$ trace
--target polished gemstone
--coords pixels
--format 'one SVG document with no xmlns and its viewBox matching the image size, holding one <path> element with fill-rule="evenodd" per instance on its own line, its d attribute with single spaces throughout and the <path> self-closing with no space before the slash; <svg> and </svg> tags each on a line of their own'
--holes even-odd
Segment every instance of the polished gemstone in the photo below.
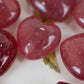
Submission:
<svg viewBox="0 0 84 84">
<path fill-rule="evenodd" d="M 0 30 L 0 76 L 4 74 L 9 68 L 13 62 L 16 56 L 17 52 L 17 46 L 16 42 L 14 38 L 11 34 L 6 31 L 2 30 Z"/>
<path fill-rule="evenodd" d="M 78 24 L 83 28 L 84 28 L 84 0 L 80 0 L 77 4 L 74 10 L 74 16 Z"/>
<path fill-rule="evenodd" d="M 3 28 L 5 28 L 9 26 L 15 22 L 18 18 L 20 15 L 20 8 L 19 4 L 17 0 L 0 0 L 0 29 Z"/>
<path fill-rule="evenodd" d="M 24 56 L 25 57 L 29 59 L 33 59 L 31 60 L 42 58 L 46 56 L 55 50 L 55 49 L 58 45 L 60 41 L 61 37 L 61 33 L 59 29 L 56 25 L 52 24 L 47 23 L 49 24 L 42 23 L 41 19 L 39 17 L 35 16 L 32 16 L 28 18 L 23 21 L 22 22 L 19 27 L 18 29 L 17 36 L 17 37 L 19 48 L 21 52 Z"/>
<path fill-rule="evenodd" d="M 76 1 L 77 0 L 60 0 L 62 1 L 58 0 L 30 0 L 31 3 L 35 10 L 39 13 L 46 18 L 50 20 L 57 21 L 62 21 L 66 19 L 72 12 L 74 8 Z"/>
<path fill-rule="evenodd" d="M 72 74 L 77 78 L 83 80 L 84 80 L 84 33 L 80 34 L 79 34 L 71 37 L 64 41 L 61 45 L 61 55 L 64 63 L 67 68 L 71 73 Z"/>
</svg>

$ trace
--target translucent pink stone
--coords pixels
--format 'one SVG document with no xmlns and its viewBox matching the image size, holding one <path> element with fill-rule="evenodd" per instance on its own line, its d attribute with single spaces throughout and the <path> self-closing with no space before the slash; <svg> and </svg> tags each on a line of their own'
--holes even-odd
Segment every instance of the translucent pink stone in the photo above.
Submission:
<svg viewBox="0 0 84 84">
<path fill-rule="evenodd" d="M 77 4 L 74 11 L 74 16 L 78 24 L 83 28 L 84 28 L 84 0 L 80 0 Z"/>
<path fill-rule="evenodd" d="M 17 20 L 20 15 L 20 8 L 19 4 L 17 0 L 0 0 L 0 29 L 3 28 L 5 28 L 11 25 Z"/>
<path fill-rule="evenodd" d="M 72 74 L 74 74 L 72 75 L 79 79 L 84 80 L 84 32 L 83 34 L 79 34 L 69 38 L 62 43 L 61 46 L 61 55 L 64 63 L 67 68 L 71 73 Z"/>
<path fill-rule="evenodd" d="M 52 24 L 46 24 L 42 23 L 41 19 L 39 17 L 33 16 L 31 17 L 30 17 L 26 19 L 23 21 L 22 22 L 19 27 L 18 29 L 17 36 L 17 37 L 19 48 L 21 52 L 24 56 L 25 57 L 29 59 L 33 59 L 31 60 L 42 58 L 46 56 L 55 50 L 55 49 L 58 45 L 60 41 L 61 37 L 61 34 L 59 29 L 56 25 Z"/>
<path fill-rule="evenodd" d="M 57 21 L 62 21 L 66 19 L 72 12 L 74 8 L 76 1 L 77 0 L 60 0 L 62 1 L 58 0 L 30 0 L 31 3 L 35 10 L 39 13 L 46 18 L 50 20 Z"/>
</svg>

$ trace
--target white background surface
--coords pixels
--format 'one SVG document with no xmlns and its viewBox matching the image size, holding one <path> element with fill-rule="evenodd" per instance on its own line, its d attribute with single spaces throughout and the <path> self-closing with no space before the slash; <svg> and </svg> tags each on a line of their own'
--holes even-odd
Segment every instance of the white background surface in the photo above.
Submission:
<svg viewBox="0 0 84 84">
<path fill-rule="evenodd" d="M 62 62 L 60 54 L 59 47 L 56 50 L 56 54 L 58 61 L 61 71 L 61 74 L 57 73 L 53 70 L 51 70 L 49 66 L 45 66 L 44 62 L 43 64 L 43 59 L 42 59 L 35 61 L 31 61 L 23 58 L 20 54 L 19 52 L 16 59 L 16 60 L 12 66 L 8 71 L 8 72 L 1 77 L 0 78 L 0 84 L 55 84 L 59 81 L 64 81 L 68 82 L 72 84 L 84 84 L 84 82 L 79 80 L 75 78 L 67 71 Z M 68 18 L 65 22 L 61 23 L 55 23 L 60 27 L 62 34 L 62 41 L 67 38 L 78 33 L 84 32 L 84 30 L 79 27 L 74 20 L 72 16 Z M 18 0 L 20 4 L 21 8 L 21 15 L 17 22 L 13 24 L 13 25 L 6 29 L 4 29 L 10 32 L 10 33 L 16 37 L 18 25 L 19 25 L 21 21 L 27 17 L 31 16 L 33 13 L 33 7 L 32 9 L 31 5 L 28 4 L 26 0 Z"/>
</svg>

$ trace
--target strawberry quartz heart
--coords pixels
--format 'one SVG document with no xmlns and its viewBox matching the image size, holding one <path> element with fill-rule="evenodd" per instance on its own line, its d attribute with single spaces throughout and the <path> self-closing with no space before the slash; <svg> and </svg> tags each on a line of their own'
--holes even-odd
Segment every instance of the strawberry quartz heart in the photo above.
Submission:
<svg viewBox="0 0 84 84">
<path fill-rule="evenodd" d="M 84 28 L 84 0 L 80 0 L 77 4 L 74 11 L 74 16 L 78 24 L 83 28 Z"/>
<path fill-rule="evenodd" d="M 60 82 L 58 83 L 56 84 L 68 84 L 70 83 Z"/>
<path fill-rule="evenodd" d="M 8 31 L 1 30 L 0 31 L 0 76 L 4 74 L 9 68 L 13 62 L 16 56 L 17 52 L 17 45 L 15 40 L 13 36 L 10 36 L 12 35 L 7 32 Z"/>
<path fill-rule="evenodd" d="M 61 45 L 61 55 L 64 63 L 67 68 L 71 73 L 72 74 L 77 78 L 83 80 L 84 80 L 84 33 L 80 34 L 79 34 L 71 37 L 64 41 Z"/>
<path fill-rule="evenodd" d="M 42 23 L 41 19 L 39 17 L 35 16 L 32 16 L 28 18 L 23 21 L 20 25 L 18 29 L 17 36 L 17 37 L 19 48 L 22 54 L 27 58 L 33 60 L 41 58 L 46 56 L 55 50 L 55 49 L 59 43 L 61 38 L 61 34 L 59 29 L 56 25 L 52 24 L 46 24 Z"/>
<path fill-rule="evenodd" d="M 60 0 L 62 1 L 58 0 L 30 0 L 31 3 L 35 10 L 41 14 L 43 16 L 48 19 L 55 21 L 62 21 L 66 19 L 72 12 L 74 8 L 76 1 L 77 0 Z"/>
<path fill-rule="evenodd" d="M 18 0 L 0 0 L 0 29 L 3 28 L 7 27 L 14 23 L 18 18 L 20 14 L 20 7 L 18 2 L 16 1 Z"/>
</svg>

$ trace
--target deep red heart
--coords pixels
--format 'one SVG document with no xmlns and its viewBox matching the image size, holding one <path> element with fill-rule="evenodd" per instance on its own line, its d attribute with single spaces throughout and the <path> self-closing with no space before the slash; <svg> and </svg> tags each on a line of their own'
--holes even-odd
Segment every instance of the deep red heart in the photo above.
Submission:
<svg viewBox="0 0 84 84">
<path fill-rule="evenodd" d="M 58 83 L 56 84 L 68 84 L 70 83 L 60 82 Z"/>
<path fill-rule="evenodd" d="M 59 29 L 56 25 L 52 24 L 46 24 L 42 23 L 41 19 L 39 17 L 33 16 L 31 17 L 30 17 L 24 20 L 20 25 L 18 29 L 17 36 L 17 37 L 19 48 L 21 52 L 25 57 L 29 59 L 34 59 L 32 60 L 37 59 L 38 59 L 46 56 L 55 50 L 55 49 L 59 43 L 61 38 L 61 33 Z"/>
<path fill-rule="evenodd" d="M 83 34 L 79 34 L 71 37 L 64 41 L 61 45 L 61 55 L 64 63 L 67 68 L 71 73 L 72 74 L 77 78 L 83 80 L 84 80 L 84 32 Z"/>
<path fill-rule="evenodd" d="M 16 56 L 17 52 L 17 46 L 16 42 L 14 38 L 11 34 L 6 31 L 2 30 L 0 30 L 0 76 L 4 74 L 9 68 L 13 62 Z"/>
<path fill-rule="evenodd" d="M 77 0 L 60 0 L 62 1 L 58 0 L 30 0 L 31 3 L 35 10 L 41 14 L 43 16 L 48 19 L 55 21 L 62 21 L 66 19 L 72 12 L 74 8 L 76 1 Z"/>
</svg>

